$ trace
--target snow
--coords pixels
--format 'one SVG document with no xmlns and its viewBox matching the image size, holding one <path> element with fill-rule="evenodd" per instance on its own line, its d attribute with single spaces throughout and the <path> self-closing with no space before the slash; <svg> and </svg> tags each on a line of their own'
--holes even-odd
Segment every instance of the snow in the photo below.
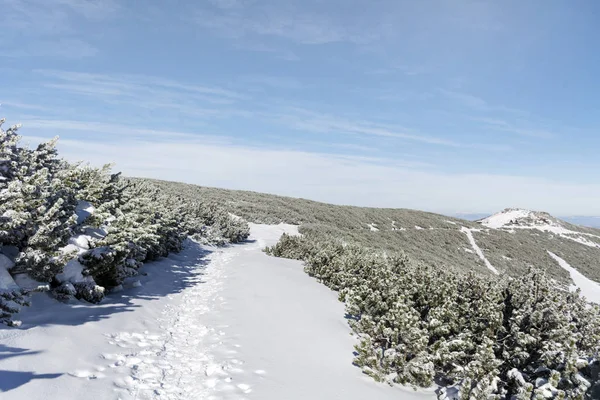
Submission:
<svg viewBox="0 0 600 400">
<path fill-rule="evenodd" d="M 40 282 L 33 279 L 26 274 L 28 273 L 18 273 L 13 276 L 13 278 L 16 283 L 20 288 L 28 290 L 49 290 L 50 288 L 48 283 Z"/>
<path fill-rule="evenodd" d="M 578 287 L 581 291 L 581 295 L 585 297 L 589 301 L 600 304 L 600 284 L 586 277 L 570 265 L 563 259 L 552 252 L 548 251 L 548 253 L 561 267 L 569 272 L 574 284 L 571 288 L 574 292 Z"/>
<path fill-rule="evenodd" d="M 373 231 L 379 231 L 379 230 L 376 225 L 377 224 L 372 223 L 371 224 L 367 224 L 370 230 Z"/>
<path fill-rule="evenodd" d="M 101 239 L 105 237 L 108 233 L 107 226 L 102 226 L 104 227 L 98 228 L 87 227 L 84 229 L 85 235 L 86 235 L 93 239 Z"/>
<path fill-rule="evenodd" d="M 72 254 L 73 258 L 67 262 L 62 273 L 56 275 L 57 280 L 61 282 L 72 282 L 72 283 L 88 281 L 93 281 L 92 277 L 87 277 L 83 276 L 82 271 L 85 269 L 83 265 L 79 263 L 77 256 L 89 249 L 89 243 L 92 237 L 88 235 L 81 234 L 71 237 L 68 242 L 68 245 L 60 249 L 61 254 Z"/>
<path fill-rule="evenodd" d="M 470 229 L 462 226 L 461 231 L 466 234 L 471 245 L 474 251 L 484 263 L 487 268 L 495 274 L 499 275 L 498 270 L 488 261 L 483 252 L 474 239 L 473 232 L 479 230 Z"/>
<path fill-rule="evenodd" d="M 3 291 L 9 291 L 18 290 L 19 286 L 16 284 L 8 270 L 7 266 L 5 265 L 0 265 L 0 292 Z"/>
<path fill-rule="evenodd" d="M 396 221 L 392 221 L 392 231 L 404 231 L 407 229 L 405 228 L 396 226 Z"/>
<path fill-rule="evenodd" d="M 515 368 L 514 368 L 507 372 L 508 377 L 518 382 L 520 386 L 525 386 L 526 382 L 523 376 L 519 370 Z"/>
<path fill-rule="evenodd" d="M 436 399 L 433 390 L 419 391 L 377 383 L 352 365 L 354 338 L 344 316 L 344 305 L 338 301 L 335 293 L 304 273 L 301 262 L 270 257 L 262 252 L 264 246 L 274 244 L 283 232 L 297 235 L 297 227 L 281 224 L 276 226 L 252 225 L 252 235 L 247 243 L 221 249 L 190 242 L 182 252 L 141 267 L 144 274 L 136 278 L 142 285 L 110 294 L 97 306 L 74 300 L 62 304 L 41 293 L 34 294 L 32 307 L 26 308 L 19 314 L 24 326 L 18 329 L 0 328 L 0 390 L 2 399 L 12 400 L 21 399 L 38 400 L 52 398 L 71 400 L 84 398 L 124 400 L 251 399 L 277 400 L 332 399 L 358 400 L 367 399 Z"/>
<path fill-rule="evenodd" d="M 242 220 L 243 218 L 232 213 L 228 213 L 229 216 L 233 219 L 237 221 L 238 220 Z"/>
<path fill-rule="evenodd" d="M 79 201 L 76 207 L 75 214 L 76 212 L 77 218 L 77 224 L 81 224 L 94 213 L 95 209 L 89 202 L 85 201 Z"/>
<path fill-rule="evenodd" d="M 13 261 L 5 255 L 0 253 L 0 269 L 10 270 L 15 265 Z"/>
<path fill-rule="evenodd" d="M 586 238 L 586 236 L 590 237 L 594 237 L 600 239 L 600 236 L 574 231 L 559 226 L 541 225 L 543 226 L 528 227 L 524 227 L 521 229 L 537 229 L 546 232 L 553 233 L 563 238 L 571 240 L 577 242 L 586 246 L 591 247 L 600 248 L 600 243 L 596 243 Z"/>
<path fill-rule="evenodd" d="M 495 229 L 498 229 L 510 224 L 514 221 L 519 219 L 526 218 L 530 216 L 532 212 L 528 210 L 520 209 L 509 209 L 493 215 L 480 221 L 484 226 Z"/>
<path fill-rule="evenodd" d="M 592 237 L 600 239 L 600 236 L 592 234 L 575 231 L 567 229 L 561 226 L 547 224 L 549 225 L 522 226 L 524 227 L 513 227 L 511 228 L 524 229 L 536 229 L 545 232 L 552 233 L 566 239 L 568 239 L 590 247 L 600 248 L 600 243 L 597 243 L 586 238 L 586 237 Z"/>
<path fill-rule="evenodd" d="M 91 239 L 92 241 L 92 237 L 88 235 L 77 235 L 71 238 L 70 238 L 68 243 L 77 247 L 82 250 L 86 250 L 90 248 L 89 244 Z"/>
<path fill-rule="evenodd" d="M 8 246 L 4 245 L 6 246 L 0 246 L 0 253 L 1 253 L 6 256 L 11 260 L 13 260 L 18 256 L 20 251 L 19 250 L 16 246 Z"/>
<path fill-rule="evenodd" d="M 90 277 L 84 277 L 82 273 L 84 267 L 77 259 L 73 259 L 68 261 L 64 268 L 62 273 L 56 275 L 56 279 L 60 282 L 71 282 L 73 283 L 86 281 L 88 279 L 93 279 Z"/>
</svg>

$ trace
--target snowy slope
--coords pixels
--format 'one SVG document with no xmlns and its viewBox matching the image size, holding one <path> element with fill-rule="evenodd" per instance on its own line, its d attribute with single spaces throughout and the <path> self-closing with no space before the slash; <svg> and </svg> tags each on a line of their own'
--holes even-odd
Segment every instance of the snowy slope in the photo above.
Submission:
<svg viewBox="0 0 600 400">
<path fill-rule="evenodd" d="M 571 287 L 571 290 L 575 290 L 579 288 L 581 291 L 581 295 L 590 301 L 600 304 L 600 284 L 589 279 L 582 274 L 570 265 L 563 259 L 553 253 L 548 251 L 549 255 L 563 268 L 569 272 L 574 283 Z"/>
<path fill-rule="evenodd" d="M 501 228 L 512 224 L 520 219 L 526 218 L 530 216 L 532 212 L 528 210 L 518 209 L 506 209 L 501 212 L 488 217 L 481 220 L 481 224 L 487 227 L 495 229 Z"/>
<path fill-rule="evenodd" d="M 208 248 L 192 243 L 181 253 L 143 267 L 147 275 L 127 284 L 124 291 L 110 294 L 99 306 L 74 301 L 68 304 L 59 303 L 44 294 L 35 294 L 33 306 L 23 311 L 20 316 L 24 323 L 21 329 L 0 328 L 0 398 L 5 399 L 193 399 L 342 399 L 346 400 L 379 399 L 434 399 L 433 392 L 420 392 L 378 384 L 361 374 L 360 370 L 351 364 L 354 339 L 344 318 L 344 308 L 335 294 L 304 273 L 300 262 L 268 257 L 260 250 L 267 244 L 274 244 L 282 232 L 296 232 L 295 227 L 287 225 L 270 226 L 253 225 L 250 243 L 222 249 Z"/>
</svg>

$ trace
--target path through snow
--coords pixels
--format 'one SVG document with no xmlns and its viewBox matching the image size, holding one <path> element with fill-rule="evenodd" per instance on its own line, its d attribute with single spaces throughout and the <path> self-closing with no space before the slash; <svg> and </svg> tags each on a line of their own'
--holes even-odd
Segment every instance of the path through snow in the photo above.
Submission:
<svg viewBox="0 0 600 400">
<path fill-rule="evenodd" d="M 328 399 L 361 400 L 366 398 L 387 399 L 434 399 L 433 391 L 417 392 L 376 383 L 352 366 L 354 339 L 344 317 L 344 307 L 337 299 L 336 294 L 304 273 L 300 262 L 269 257 L 262 252 L 263 246 L 274 244 L 283 232 L 297 232 L 295 227 L 287 225 L 269 226 L 253 224 L 251 241 L 223 249 L 211 249 L 192 243 L 183 252 L 143 267 L 148 276 L 140 277 L 142 286 L 131 285 L 123 291 L 109 295 L 102 304 L 93 306 L 78 302 L 61 304 L 43 294 L 36 294 L 33 306 L 22 313 L 23 327 L 19 329 L 0 328 L 0 390 L 2 399 L 137 399 L 173 400 L 208 399 L 248 399 L 281 400 Z"/>
<path fill-rule="evenodd" d="M 581 291 L 581 295 L 585 297 L 589 301 L 600 304 L 600 284 L 591 280 L 570 265 L 563 259 L 552 252 L 548 251 L 548 253 L 561 267 L 569 272 L 574 284 L 570 289 L 575 291 L 578 287 Z"/>
<path fill-rule="evenodd" d="M 494 274 L 499 275 L 498 270 L 494 267 L 492 265 L 486 257 L 481 249 L 477 244 L 473 235 L 473 231 L 478 231 L 478 230 L 466 228 L 462 226 L 461 231 L 466 234 L 471 245 L 474 251 L 484 263 L 488 269 L 494 273 Z"/>
</svg>

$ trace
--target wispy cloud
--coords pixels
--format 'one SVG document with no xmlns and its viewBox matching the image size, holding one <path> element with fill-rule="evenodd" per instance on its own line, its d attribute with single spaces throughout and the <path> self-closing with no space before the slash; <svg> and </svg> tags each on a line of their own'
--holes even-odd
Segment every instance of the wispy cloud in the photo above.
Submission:
<svg viewBox="0 0 600 400">
<path fill-rule="evenodd" d="M 76 59 L 92 57 L 98 55 L 98 49 L 86 42 L 75 38 L 59 38 L 52 40 L 40 39 L 18 48 L 6 49 L 0 54 L 5 57 L 15 58 L 26 57 L 59 57 L 65 59 Z"/>
<path fill-rule="evenodd" d="M 3 36 L 0 40 L 0 56 L 11 57 L 23 57 L 34 56 L 43 57 L 78 58 L 94 56 L 98 53 L 97 49 L 83 37 L 80 27 L 81 20 L 85 20 L 91 23 L 98 23 L 115 14 L 119 7 L 115 0 L 57 0 L 50 2 L 43 0 L 0 0 L 0 7 L 3 19 Z"/>
<path fill-rule="evenodd" d="M 45 106 L 38 105 L 15 101 L 0 101 L 0 113 L 4 109 L 19 109 L 28 110 L 45 111 L 49 110 L 49 107 Z"/>
<path fill-rule="evenodd" d="M 503 29 L 504 23 L 510 17 L 499 12 L 498 7 L 478 2 L 444 2 L 436 5 L 440 12 L 432 14 L 430 5 L 426 2 L 378 1 L 366 8 L 362 2 L 335 0 L 324 2 L 309 2 L 298 0 L 281 2 L 248 1 L 240 0 L 211 0 L 195 7 L 195 20 L 198 25 L 220 36 L 238 39 L 247 35 L 266 36 L 288 40 L 299 44 L 314 45 L 333 43 L 350 43 L 363 47 L 367 45 L 378 46 L 383 42 L 396 42 L 411 29 L 415 39 L 427 38 L 433 33 L 444 35 L 444 31 L 460 30 L 471 33 L 497 31 Z M 406 73 L 419 72 L 413 68 L 407 68 Z"/>
<path fill-rule="evenodd" d="M 27 136 L 29 140 L 41 142 L 57 135 L 63 135 L 67 137 L 60 142 L 68 143 L 72 146 L 77 145 L 77 149 L 93 148 L 106 143 L 126 143 L 144 145 L 148 143 L 160 143 L 164 145 L 172 145 L 183 144 L 193 146 L 197 145 L 208 146 L 216 145 L 238 147 L 244 146 L 249 149 L 269 149 L 273 152 L 295 152 L 304 153 L 300 150 L 290 149 L 290 145 L 283 145 L 274 143 L 253 145 L 248 141 L 242 141 L 231 136 L 217 136 L 195 132 L 185 132 L 163 129 L 150 129 L 127 125 L 101 122 L 74 120 L 56 120 L 31 118 L 21 121 L 24 131 L 34 133 Z M 421 161 L 412 160 L 407 157 L 399 157 L 391 158 L 383 156 L 350 154 L 331 151 L 335 149 L 348 149 L 364 151 L 369 148 L 348 144 L 327 143 L 320 143 L 331 150 L 318 152 L 321 156 L 348 162 L 357 162 L 411 168 L 419 168 L 432 167 L 432 164 Z M 86 137 L 85 141 L 71 138 L 82 136 Z"/>
<path fill-rule="evenodd" d="M 67 33 L 73 33 L 75 24 L 71 17 L 82 18 L 95 21 L 99 21 L 115 14 L 119 7 L 118 3 L 114 0 L 54 0 L 50 3 L 44 0 L 0 0 L 0 4 L 5 18 L 3 24 L 30 35 L 51 35 Z"/>
<path fill-rule="evenodd" d="M 137 74 L 135 75 L 127 74 L 115 75 L 54 70 L 37 70 L 36 72 L 42 75 L 55 79 L 58 83 L 46 83 L 47 86 L 66 89 L 80 94 L 91 95 L 95 93 L 113 95 L 125 95 L 132 92 L 147 91 L 151 91 L 155 88 L 161 88 L 174 89 L 194 95 L 203 96 L 210 98 L 219 103 L 225 102 L 229 102 L 245 98 L 244 95 L 233 91 L 217 87 L 188 84 L 162 78 Z"/>
<path fill-rule="evenodd" d="M 466 93 L 455 91 L 448 90 L 444 89 L 439 89 L 439 92 L 444 96 L 451 100 L 455 101 L 464 105 L 470 108 L 485 110 L 489 109 L 489 104 L 483 99 L 479 97 Z"/>
<path fill-rule="evenodd" d="M 213 11 L 203 10 L 197 11 L 195 19 L 198 25 L 226 37 L 235 38 L 241 38 L 247 35 L 260 35 L 286 38 L 304 44 L 321 44 L 339 42 L 345 39 L 344 33 L 337 28 L 323 16 L 306 16 L 300 20 L 295 20 L 291 15 L 283 14 L 275 15 L 270 11 L 260 20 L 248 19 L 236 14 L 225 14 Z"/>
<path fill-rule="evenodd" d="M 78 112 L 68 110 L 43 112 L 22 122 L 31 124 L 36 128 L 102 133 L 126 132 L 121 128 L 93 122 L 116 118 L 126 118 L 131 126 L 126 128 L 127 134 L 149 135 L 148 126 L 176 123 L 193 133 L 197 129 L 211 133 L 245 137 L 249 131 L 256 130 L 259 138 L 274 132 L 282 131 L 293 135 L 295 130 L 299 138 L 307 139 L 319 133 L 322 141 L 329 140 L 333 145 L 342 143 L 361 146 L 366 138 L 379 139 L 388 144 L 395 144 L 404 142 L 435 147 L 467 150 L 472 149 L 499 152 L 510 150 L 510 143 L 490 143 L 489 139 L 482 143 L 472 139 L 460 139 L 440 129 L 433 134 L 425 130 L 396 123 L 382 122 L 367 115 L 361 116 L 319 112 L 304 106 L 302 102 L 290 107 L 287 93 L 305 91 L 309 86 L 297 79 L 285 76 L 250 75 L 228 82 L 228 86 L 204 85 L 197 82 L 185 82 L 143 75 L 123 74 L 104 74 L 54 70 L 36 70 L 40 81 L 38 85 L 45 88 L 44 97 L 66 98 L 81 105 Z M 282 144 L 294 142 L 279 132 L 271 141 Z M 364 155 L 364 151 L 356 147 L 353 152 Z M 237 128 L 243 118 L 245 129 Z M 31 107 L 47 107 L 31 102 Z M 268 92 L 269 96 L 257 96 Z M 98 109 L 104 109 L 100 115 Z"/>
<path fill-rule="evenodd" d="M 391 65 L 368 70 L 365 73 L 368 75 L 387 75 L 399 73 L 408 76 L 414 76 L 430 74 L 434 69 L 432 67 L 424 65 L 392 64 Z"/>
<path fill-rule="evenodd" d="M 282 123 L 299 130 L 303 130 L 315 132 L 328 133 L 348 134 L 374 136 L 399 139 L 424 143 L 428 144 L 455 147 L 461 147 L 461 144 L 447 139 L 419 134 L 404 127 L 392 126 L 361 120 L 353 120 L 335 116 L 319 113 L 304 109 L 296 108 L 294 109 L 289 109 L 290 113 L 280 114 L 276 116 Z"/>
<path fill-rule="evenodd" d="M 121 8 L 116 0 L 53 0 L 54 5 L 62 6 L 81 16 L 91 20 L 101 20 L 116 13 Z M 37 3 L 45 3 L 44 1 L 40 1 L 38 0 Z"/>
<path fill-rule="evenodd" d="M 290 2 L 286 3 L 272 3 L 268 4 L 242 1 L 212 1 L 212 7 L 200 6 L 196 8 L 194 20 L 197 25 L 220 36 L 238 39 L 251 35 L 288 39 L 299 44 L 314 45 L 341 42 L 351 42 L 359 44 L 369 43 L 378 35 L 372 30 L 361 29 L 352 23 L 348 23 L 332 16 L 332 14 L 312 11 L 301 3 Z"/>
<path fill-rule="evenodd" d="M 444 136 L 432 136 L 415 129 L 397 125 L 392 125 L 361 119 L 353 119 L 340 116 L 325 114 L 299 108 L 291 108 L 288 113 L 279 114 L 274 117 L 287 126 L 300 130 L 334 134 L 344 134 L 362 136 L 370 136 L 393 139 L 430 145 L 460 149 L 472 149 L 496 152 L 506 152 L 512 149 L 511 145 L 505 142 L 499 143 L 490 143 L 466 142 L 448 139 L 448 135 Z"/>
<path fill-rule="evenodd" d="M 288 47 L 279 47 L 265 44 L 260 41 L 254 39 L 250 40 L 241 37 L 233 43 L 233 47 L 238 50 L 271 54 L 275 57 L 274 58 L 292 62 L 299 61 L 300 57 L 293 51 Z"/>
<path fill-rule="evenodd" d="M 92 147 L 96 146 L 99 142 L 115 142 L 115 139 L 122 140 L 149 140 L 153 142 L 168 143 L 179 142 L 183 140 L 187 143 L 194 143 L 198 142 L 207 143 L 232 143 L 233 139 L 225 137 L 203 134 L 200 132 L 184 132 L 173 130 L 141 128 L 137 126 L 90 121 L 73 120 L 41 119 L 26 119 L 21 122 L 23 129 L 30 132 L 47 133 L 51 136 L 60 135 L 70 131 L 79 133 L 84 135 L 88 141 L 87 145 Z"/>
<path fill-rule="evenodd" d="M 482 122 L 486 127 L 491 129 L 513 133 L 520 135 L 534 138 L 538 138 L 549 139 L 557 136 L 555 133 L 548 130 L 537 128 L 528 128 L 520 127 L 510 123 L 505 120 L 501 119 L 493 118 L 473 117 L 472 119 L 476 121 Z"/>
<path fill-rule="evenodd" d="M 500 117 L 473 116 L 468 118 L 475 121 L 481 122 L 486 130 L 492 129 L 493 130 L 507 132 L 527 137 L 548 139 L 556 136 L 556 134 L 546 129 L 539 128 L 542 123 L 538 121 L 524 121 L 524 123 L 511 123 Z M 479 111 L 486 114 L 495 113 L 493 114 L 509 115 L 514 119 L 519 116 L 518 120 L 523 120 L 523 117 L 527 116 L 531 119 L 533 118 L 528 112 L 504 106 L 499 106 L 491 104 L 482 98 L 471 94 L 443 89 L 438 89 L 438 92 L 448 99 L 474 111 Z"/>
<path fill-rule="evenodd" d="M 287 76 L 265 75 L 249 75 L 241 78 L 240 80 L 243 85 L 248 85 L 254 88 L 258 87 L 262 90 L 271 88 L 289 90 L 297 90 L 309 87 L 311 85 L 292 77 Z"/>
<path fill-rule="evenodd" d="M 493 104 L 481 97 L 472 94 L 454 90 L 450 90 L 439 88 L 437 92 L 441 94 L 446 98 L 454 102 L 477 111 L 493 112 L 497 112 L 513 114 L 523 116 L 529 115 L 529 112 L 517 108 L 501 105 Z"/>
<path fill-rule="evenodd" d="M 38 70 L 38 74 L 47 78 L 42 85 L 47 88 L 90 98 L 112 104 L 126 104 L 132 107 L 153 110 L 171 110 L 201 119 L 241 117 L 247 118 L 256 117 L 270 124 L 275 123 L 287 129 L 291 128 L 303 132 L 317 132 L 325 134 L 343 134 L 361 136 L 371 136 L 432 145 L 459 148 L 480 148 L 502 150 L 507 146 L 462 143 L 443 136 L 433 136 L 405 126 L 384 124 L 364 119 L 350 118 L 317 112 L 305 108 L 271 104 L 267 100 L 254 101 L 248 93 L 249 86 L 262 91 L 268 89 L 299 90 L 307 87 L 295 79 L 283 76 L 267 76 L 255 75 L 241 78 L 235 89 L 187 83 L 142 75 L 115 75 L 48 70 Z M 245 91 L 240 91 L 240 86 L 245 87 Z"/>
<path fill-rule="evenodd" d="M 248 95 L 237 91 L 215 86 L 206 86 L 193 83 L 187 83 L 156 77 L 142 75 L 122 74 L 117 75 L 50 70 L 37 70 L 37 74 L 43 78 L 42 86 L 55 93 L 62 92 L 73 96 L 80 97 L 109 104 L 124 105 L 135 109 L 158 110 L 168 110 L 198 118 L 209 118 L 227 116 L 240 116 L 249 115 L 249 111 L 245 111 L 236 105 L 240 101 L 248 99 Z"/>
</svg>

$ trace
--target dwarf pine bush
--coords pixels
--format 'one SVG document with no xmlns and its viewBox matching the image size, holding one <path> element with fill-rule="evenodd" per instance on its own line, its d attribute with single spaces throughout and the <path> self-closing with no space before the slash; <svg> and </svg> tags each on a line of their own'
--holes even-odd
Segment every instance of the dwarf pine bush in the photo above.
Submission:
<svg viewBox="0 0 600 400">
<path fill-rule="evenodd" d="M 119 173 L 112 173 L 110 164 L 101 168 L 69 163 L 59 157 L 55 139 L 31 149 L 20 145 L 19 126 L 2 129 L 4 120 L 0 120 L 0 255 L 10 257 L 10 271 L 12 275 L 23 273 L 46 285 L 59 300 L 74 297 L 94 303 L 101 301 L 107 289 L 121 284 L 125 278 L 136 275 L 143 263 L 180 251 L 189 236 L 218 245 L 245 240 L 249 234 L 248 224 L 243 220 L 232 217 L 216 203 L 186 200 L 151 183 L 135 182 L 122 178 Z M 11 323 L 10 315 L 28 303 L 25 290 L 0 288 L 0 322 Z M 84 236 L 86 248 L 71 245 L 71 240 Z M 68 277 L 61 276 L 67 265 L 70 270 Z"/>
<path fill-rule="evenodd" d="M 451 386 L 459 399 L 596 399 L 600 393 L 600 308 L 588 303 L 577 294 L 561 291 L 540 271 L 532 269 L 521 279 L 503 278 L 499 280 L 475 273 L 461 273 L 414 261 L 402 253 L 391 256 L 331 238 L 327 240 L 309 234 L 301 236 L 284 235 L 277 244 L 264 250 L 270 255 L 304 260 L 306 272 L 339 293 L 340 300 L 345 302 L 347 315 L 352 328 L 359 338 L 355 363 L 367 374 L 379 381 L 425 387 L 440 383 L 439 399 L 447 399 Z"/>
</svg>

